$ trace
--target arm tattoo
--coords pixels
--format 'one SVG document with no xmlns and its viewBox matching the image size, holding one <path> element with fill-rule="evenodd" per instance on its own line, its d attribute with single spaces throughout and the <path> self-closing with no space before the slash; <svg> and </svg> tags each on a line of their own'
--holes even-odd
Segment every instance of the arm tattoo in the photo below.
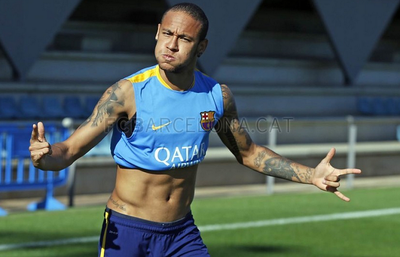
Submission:
<svg viewBox="0 0 400 257">
<path fill-rule="evenodd" d="M 237 158 L 241 159 L 240 155 L 240 151 L 247 150 L 252 142 L 250 136 L 239 121 L 236 107 L 234 99 L 230 91 L 225 85 L 221 85 L 222 93 L 224 104 L 224 116 L 216 128 L 218 132 L 224 136 L 226 140 L 227 145 L 230 150 Z"/>
<path fill-rule="evenodd" d="M 240 150 L 236 141 L 234 137 L 234 136 L 231 131 L 227 131 L 225 134 L 229 142 L 229 146 L 228 146 L 231 151 L 235 156 L 239 156 L 240 154 Z"/>
<path fill-rule="evenodd" d="M 79 127 L 76 129 L 78 130 L 83 127 L 87 125 L 90 121 L 93 115 L 92 113 L 85 121 L 81 123 Z"/>
<path fill-rule="evenodd" d="M 101 97 L 97 106 L 97 113 L 95 117 L 91 126 L 94 127 L 94 126 L 98 126 L 98 123 L 102 122 L 105 117 L 106 119 L 106 116 L 110 116 L 110 114 L 112 114 L 114 108 L 114 104 L 118 104 L 122 106 L 124 105 L 124 101 L 120 99 L 118 99 L 118 97 L 115 93 L 116 90 L 120 89 L 120 85 L 117 81 L 112 87 L 107 90 L 105 94 Z"/>
<path fill-rule="evenodd" d="M 94 127 L 98 126 L 100 122 L 102 122 L 107 116 L 109 117 L 112 113 L 114 109 L 115 104 L 119 105 L 124 106 L 124 100 L 122 99 L 118 99 L 118 97 L 115 93 L 115 91 L 119 90 L 120 88 L 119 82 L 117 82 L 108 89 L 103 95 L 96 106 L 96 108 L 97 112 L 95 116 L 93 112 L 88 119 L 87 119 L 77 128 L 79 129 L 85 126 L 94 118 L 91 126 Z"/>
<path fill-rule="evenodd" d="M 236 118 L 232 120 L 231 119 L 230 127 L 231 135 L 236 134 L 237 134 L 239 139 L 235 139 L 232 135 L 231 141 L 230 139 L 231 143 L 232 144 L 236 145 L 236 148 L 240 151 L 248 149 L 248 148 L 251 143 L 251 139 L 249 135 L 237 118 Z"/>
<path fill-rule="evenodd" d="M 260 168 L 262 163 L 262 161 L 266 155 L 266 152 L 264 151 L 260 152 L 259 152 L 257 157 L 255 158 L 254 163 L 257 168 Z"/>
<path fill-rule="evenodd" d="M 224 103 L 224 110 L 231 118 L 236 117 L 238 117 L 237 111 L 234 99 L 231 93 L 226 86 L 221 86 L 223 99 Z"/>
<path fill-rule="evenodd" d="M 242 153 L 251 149 L 252 141 L 244 126 L 239 120 L 235 102 L 232 93 L 226 85 L 221 85 L 222 93 L 224 104 L 224 117 L 217 123 L 215 128 L 224 143 L 235 156 L 238 161 L 243 164 Z M 267 149 L 261 149 L 260 151 L 256 151 L 252 156 L 253 160 L 251 161 L 253 165 L 250 165 L 253 169 L 264 173 L 264 174 L 297 182 L 310 183 L 314 171 L 310 168 L 302 166 L 278 155 L 268 153 Z"/>
</svg>

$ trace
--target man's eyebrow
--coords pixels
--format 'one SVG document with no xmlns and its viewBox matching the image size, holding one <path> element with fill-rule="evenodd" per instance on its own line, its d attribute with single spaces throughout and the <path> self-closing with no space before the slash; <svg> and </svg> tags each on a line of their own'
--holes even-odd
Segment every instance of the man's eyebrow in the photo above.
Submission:
<svg viewBox="0 0 400 257">
<path fill-rule="evenodd" d="M 178 34 L 178 37 L 183 38 L 187 38 L 191 40 L 195 40 L 193 39 L 195 38 L 187 34 L 183 33 L 182 34 Z M 175 33 L 170 30 L 171 29 L 164 28 L 162 28 L 162 31 L 165 32 L 173 34 Z"/>
<path fill-rule="evenodd" d="M 172 33 L 172 31 L 170 29 L 162 28 L 162 31 Z"/>
</svg>

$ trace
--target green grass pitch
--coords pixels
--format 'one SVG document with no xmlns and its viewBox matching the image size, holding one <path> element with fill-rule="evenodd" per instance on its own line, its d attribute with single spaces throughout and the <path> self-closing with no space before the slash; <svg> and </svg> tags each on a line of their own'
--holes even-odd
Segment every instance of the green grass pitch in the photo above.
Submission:
<svg viewBox="0 0 400 257">
<path fill-rule="evenodd" d="M 245 228 L 230 230 L 204 231 L 202 237 L 209 249 L 211 256 L 216 257 L 301 256 L 308 257 L 314 256 L 335 257 L 391 257 L 399 256 L 400 250 L 400 214 L 351 219 L 337 220 Z M 200 228 L 212 224 L 223 224 L 297 217 L 376 210 L 392 208 L 400 208 L 400 188 L 382 188 L 378 189 L 360 189 L 344 192 L 353 200 L 349 203 L 343 202 L 332 194 L 324 193 L 312 193 L 280 194 L 269 196 L 256 196 L 213 198 L 195 199 L 192 210 L 197 224 Z M 36 212 L 13 213 L 4 217 L 0 217 L 0 248 L 5 245 L 73 238 L 98 237 L 103 217 L 104 206 L 72 208 L 65 211 L 53 212 L 40 211 Z M 48 256 L 64 257 L 77 256 L 84 257 L 97 256 L 97 242 L 92 242 L 49 246 L 36 246 L 27 248 L 8 250 L 0 250 L 0 257 Z"/>
</svg>

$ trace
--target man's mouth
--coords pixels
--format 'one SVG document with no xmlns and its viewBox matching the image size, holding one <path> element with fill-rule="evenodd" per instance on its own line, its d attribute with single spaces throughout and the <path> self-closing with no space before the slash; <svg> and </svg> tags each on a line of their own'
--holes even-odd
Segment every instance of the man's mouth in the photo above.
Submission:
<svg viewBox="0 0 400 257">
<path fill-rule="evenodd" d="M 165 60 L 168 61 L 174 61 L 175 59 L 175 57 L 171 55 L 167 54 L 164 54 L 162 55 Z"/>
</svg>

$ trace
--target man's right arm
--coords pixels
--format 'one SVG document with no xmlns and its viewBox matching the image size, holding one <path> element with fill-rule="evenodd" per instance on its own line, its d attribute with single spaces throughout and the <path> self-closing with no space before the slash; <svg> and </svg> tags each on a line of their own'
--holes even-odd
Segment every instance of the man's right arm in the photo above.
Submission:
<svg viewBox="0 0 400 257">
<path fill-rule="evenodd" d="M 105 91 L 95 107 L 92 113 L 87 120 L 83 122 L 71 136 L 64 141 L 50 145 L 45 138 L 45 128 L 43 123 L 34 124 L 31 137 L 29 149 L 31 153 L 31 158 L 35 167 L 45 170 L 51 170 L 55 171 L 63 169 L 70 165 L 76 160 L 82 156 L 101 141 L 107 134 L 118 119 L 124 117 L 132 117 L 135 112 L 135 105 L 133 88 L 131 83 L 126 80 L 121 80 L 110 87 Z"/>
</svg>

